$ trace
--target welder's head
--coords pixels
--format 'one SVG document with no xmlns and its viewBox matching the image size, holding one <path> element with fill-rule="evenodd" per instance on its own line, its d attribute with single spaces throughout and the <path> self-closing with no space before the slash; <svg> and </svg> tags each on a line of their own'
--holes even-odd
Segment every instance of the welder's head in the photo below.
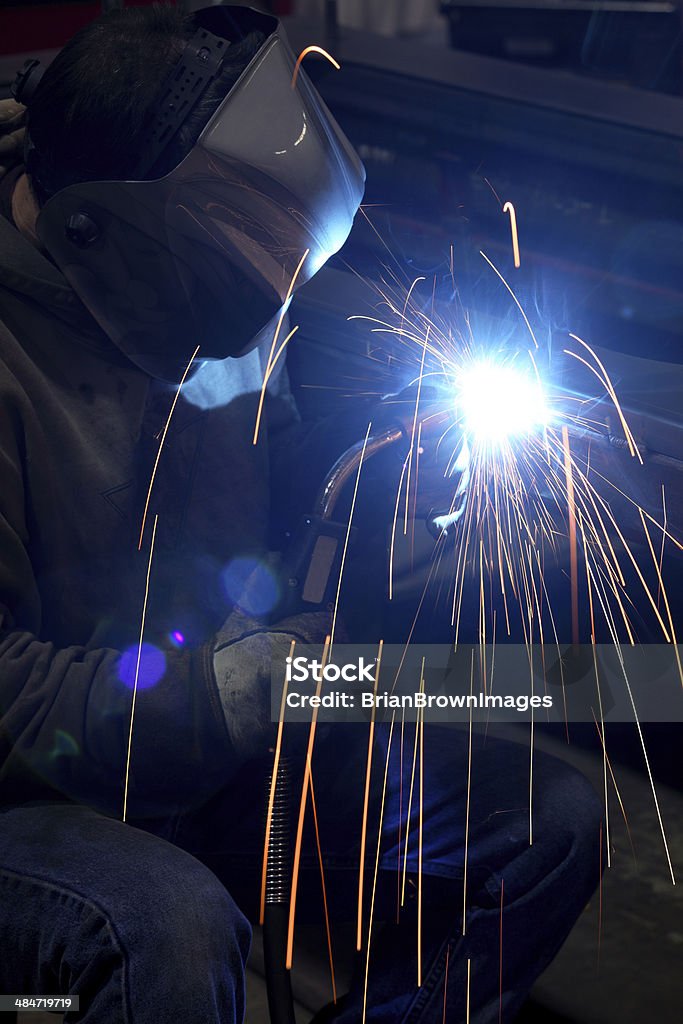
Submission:
<svg viewBox="0 0 683 1024">
<path fill-rule="evenodd" d="M 300 263 L 295 288 L 308 280 L 345 241 L 362 197 L 364 172 L 359 159 L 303 71 L 291 86 L 295 61 L 278 20 L 248 8 L 214 6 L 185 17 L 171 7 L 131 8 L 112 12 L 78 33 L 56 57 L 28 101 L 26 167 L 41 208 L 36 227 L 40 240 L 100 325 L 133 362 L 154 376 L 177 382 L 197 344 L 200 360 L 242 354 L 283 306 Z"/>
</svg>

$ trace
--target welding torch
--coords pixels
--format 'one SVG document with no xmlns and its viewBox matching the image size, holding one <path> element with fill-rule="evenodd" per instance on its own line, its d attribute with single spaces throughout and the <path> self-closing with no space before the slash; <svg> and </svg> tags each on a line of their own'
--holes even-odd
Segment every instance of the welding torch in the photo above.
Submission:
<svg viewBox="0 0 683 1024">
<path fill-rule="evenodd" d="M 332 604 L 348 532 L 350 543 L 357 532 L 349 524 L 335 520 L 335 513 L 347 485 L 358 474 L 360 466 L 388 448 L 402 448 L 407 456 L 416 437 L 416 411 L 402 413 L 399 408 L 407 402 L 383 402 L 380 427 L 348 448 L 335 462 L 320 487 L 311 513 L 305 515 L 293 533 L 283 564 L 284 595 L 278 614 L 319 609 Z M 453 420 L 452 413 L 441 407 L 427 408 L 426 413 L 420 412 L 420 439 L 440 437 Z"/>
</svg>

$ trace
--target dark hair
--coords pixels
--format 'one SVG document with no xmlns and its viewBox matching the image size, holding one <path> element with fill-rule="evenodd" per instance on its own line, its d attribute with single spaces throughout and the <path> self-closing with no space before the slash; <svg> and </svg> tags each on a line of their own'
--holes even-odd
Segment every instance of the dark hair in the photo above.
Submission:
<svg viewBox="0 0 683 1024">
<path fill-rule="evenodd" d="M 63 48 L 46 71 L 32 99 L 28 116 L 28 129 L 32 146 L 28 170 L 35 191 L 41 203 L 60 189 L 77 182 L 96 180 L 124 180 L 131 176 L 144 146 L 150 110 L 196 27 L 191 18 L 170 5 L 113 10 L 79 31 Z M 158 177 L 170 171 L 188 153 L 213 113 L 240 76 L 266 37 L 254 30 L 228 47 L 220 75 L 215 79 L 147 177 Z"/>
</svg>

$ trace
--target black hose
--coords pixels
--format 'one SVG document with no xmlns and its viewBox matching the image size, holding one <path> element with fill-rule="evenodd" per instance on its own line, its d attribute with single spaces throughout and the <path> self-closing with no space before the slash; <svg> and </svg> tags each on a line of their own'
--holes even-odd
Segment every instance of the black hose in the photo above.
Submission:
<svg viewBox="0 0 683 1024">
<path fill-rule="evenodd" d="M 290 766 L 287 758 L 281 757 L 278 764 L 269 836 L 263 933 L 266 985 L 271 1024 L 296 1024 L 291 983 L 291 973 L 286 967 L 286 956 L 291 878 L 291 789 Z M 267 781 L 267 800 L 270 795 L 272 780 L 272 771 Z"/>
</svg>

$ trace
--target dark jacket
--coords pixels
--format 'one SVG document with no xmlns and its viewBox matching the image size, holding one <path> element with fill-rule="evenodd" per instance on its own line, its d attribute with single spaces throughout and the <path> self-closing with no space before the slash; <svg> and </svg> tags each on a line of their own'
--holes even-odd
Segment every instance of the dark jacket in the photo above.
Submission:
<svg viewBox="0 0 683 1024">
<path fill-rule="evenodd" d="M 297 416 L 283 376 L 274 374 L 259 445 L 251 443 L 265 356 L 262 346 L 243 359 L 209 365 L 181 393 L 161 455 L 141 550 L 138 541 L 144 504 L 160 436 L 174 396 L 173 388 L 156 384 L 121 356 L 93 321 L 56 267 L 0 216 L 0 785 L 0 806 L 42 799 L 77 799 L 116 815 L 121 814 L 131 701 L 130 654 L 138 645 L 153 520 L 159 514 L 144 641 L 158 649 L 143 661 L 135 712 L 129 797 L 133 814 L 164 813 L 202 798 L 229 779 L 236 766 L 212 669 L 213 634 L 232 609 L 223 572 L 236 557 L 261 558 L 268 548 L 271 468 L 268 455 L 274 438 L 285 438 Z M 247 672 L 250 637 L 243 641 Z"/>
</svg>

